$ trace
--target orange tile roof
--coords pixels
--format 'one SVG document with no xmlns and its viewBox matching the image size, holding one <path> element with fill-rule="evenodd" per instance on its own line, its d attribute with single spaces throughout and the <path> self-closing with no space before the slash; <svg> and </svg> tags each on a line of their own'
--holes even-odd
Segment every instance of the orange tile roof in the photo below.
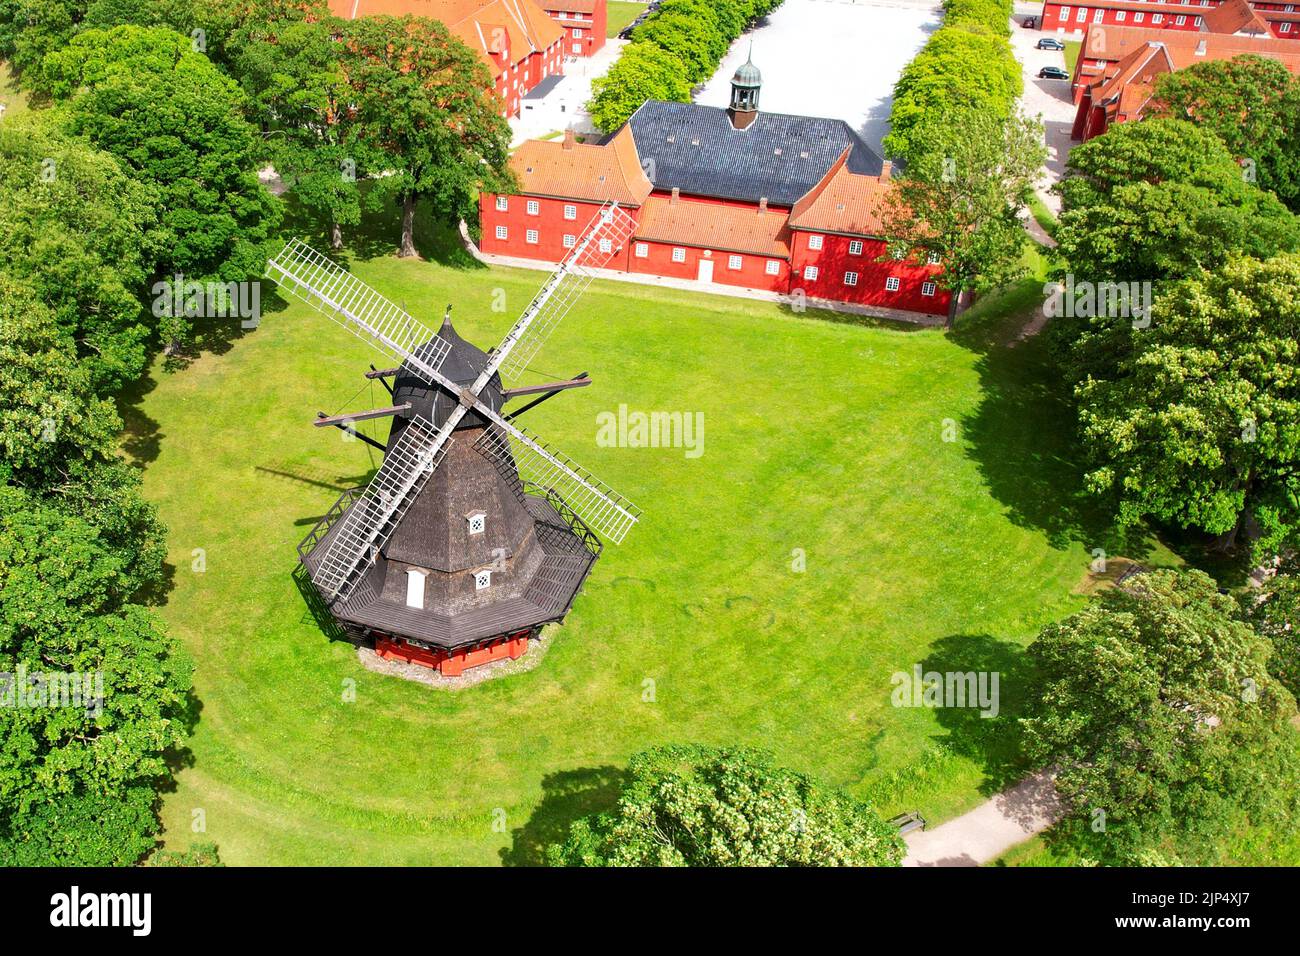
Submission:
<svg viewBox="0 0 1300 956">
<path fill-rule="evenodd" d="M 538 0 L 543 9 L 548 11 L 594 13 L 599 0 Z"/>
<path fill-rule="evenodd" d="M 1249 53 L 1280 61 L 1294 72 L 1300 69 L 1300 45 L 1296 41 L 1246 36 L 1240 37 L 1213 33 L 1105 25 L 1103 30 L 1087 30 L 1079 56 L 1081 65 L 1084 60 L 1121 61 L 1133 51 L 1152 41 L 1165 45 L 1177 69 L 1181 69 L 1203 60 L 1227 59 Z M 1203 43 L 1204 54 L 1196 54 Z"/>
<path fill-rule="evenodd" d="M 526 140 L 511 157 L 511 165 L 525 194 L 602 202 L 612 200 L 627 205 L 638 206 L 645 202 L 653 187 L 643 171 L 629 127 L 625 126 L 606 145 L 573 143 L 568 149 L 564 140 Z"/>
<path fill-rule="evenodd" d="M 889 180 L 876 176 L 853 173 L 846 169 L 847 149 L 815 186 L 796 202 L 790 213 L 790 226 L 796 228 L 865 236 L 880 236 L 883 230 L 881 217 L 890 187 Z"/>
<path fill-rule="evenodd" d="M 344 19 L 378 15 L 426 17 L 444 22 L 450 32 L 476 51 L 489 66 L 494 79 L 503 68 L 490 54 L 502 52 L 500 40 L 506 40 L 513 61 L 517 62 L 530 52 L 544 50 L 563 39 L 566 31 L 531 0 L 328 0 L 331 13 Z"/>
<path fill-rule="evenodd" d="M 1245 0 L 1225 0 L 1225 2 L 1203 14 L 1203 29 L 1216 34 L 1232 35 L 1245 30 L 1247 34 L 1270 36 L 1269 28 L 1260 15 L 1255 12 Z"/>
<path fill-rule="evenodd" d="M 787 259 L 790 253 L 787 215 L 784 211 L 758 210 L 753 207 L 732 206 L 683 199 L 676 202 L 662 194 L 651 196 L 645 203 L 634 238 L 730 252 L 748 253 Z"/>
</svg>

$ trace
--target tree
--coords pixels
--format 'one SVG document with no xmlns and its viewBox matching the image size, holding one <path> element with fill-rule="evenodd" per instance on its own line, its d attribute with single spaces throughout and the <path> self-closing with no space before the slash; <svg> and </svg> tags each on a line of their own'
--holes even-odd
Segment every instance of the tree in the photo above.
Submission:
<svg viewBox="0 0 1300 956">
<path fill-rule="evenodd" d="M 939 29 L 903 70 L 895 86 L 890 118 L 891 130 L 882 143 L 888 155 L 910 167 L 951 119 L 981 113 L 1000 120 L 1011 116 L 1022 90 L 1021 67 L 1012 54 L 1008 39 L 977 23 L 963 23 Z"/>
<path fill-rule="evenodd" d="M 802 774 L 774 766 L 768 754 L 743 748 L 661 747 L 632 757 L 628 779 L 615 810 L 575 822 L 567 841 L 547 849 L 551 865 L 592 866 L 897 866 L 904 850 L 895 830 L 870 807 L 837 790 L 824 787 Z"/>
<path fill-rule="evenodd" d="M 1195 63 L 1185 69 L 1157 76 L 1152 101 L 1143 113 L 1148 118 L 1170 118 L 1184 120 L 1214 132 L 1236 159 L 1246 162 L 1247 174 L 1253 174 L 1262 188 L 1275 192 L 1293 211 L 1300 207 L 1300 81 L 1295 80 L 1282 63 L 1255 55 L 1242 55 L 1232 59 Z"/>
<path fill-rule="evenodd" d="M 912 161 L 889 194 L 883 210 L 883 227 L 893 249 L 924 261 L 928 252 L 938 252 L 943 267 L 937 281 L 952 292 L 947 322 L 952 327 L 962 293 L 999 287 L 1017 274 L 1026 233 L 1019 217 L 1028 200 L 1044 158 L 1041 125 L 1018 114 L 1003 120 L 986 110 L 965 110 L 948 114 L 948 120 L 914 128 L 911 144 Z"/>
<path fill-rule="evenodd" d="M 106 395 L 139 376 L 146 366 L 150 333 L 139 296 L 160 252 L 155 243 L 157 220 L 151 191 L 127 176 L 112 158 L 63 133 L 40 112 L 0 124 L 0 263 L 15 275 L 21 275 L 33 294 L 48 306 L 64 338 L 73 343 L 90 376 L 89 390 Z"/>
<path fill-rule="evenodd" d="M 1235 617 L 1235 605 L 1203 572 L 1157 572 L 1142 575 L 1130 586 L 1105 593 L 1069 619 L 1045 627 L 1028 651 L 1039 672 L 1036 694 L 1022 723 L 1028 755 L 1041 764 L 1058 767 L 1057 788 L 1069 809 L 1052 836 L 1086 856 L 1105 863 L 1129 864 L 1156 856 L 1179 863 L 1215 862 L 1216 845 L 1235 824 L 1286 821 L 1299 808 L 1300 758 L 1290 721 L 1296 714 L 1295 699 L 1267 672 L 1268 644 Z"/>
<path fill-rule="evenodd" d="M 944 12 L 943 23 L 948 26 L 965 22 L 979 24 L 988 28 L 993 32 L 1007 36 L 1011 34 L 1010 20 L 1013 12 L 1011 4 L 1002 0 L 944 0 L 943 7 Z"/>
<path fill-rule="evenodd" d="M 510 192 L 516 188 L 508 168 L 509 126 L 501 114 L 487 70 L 478 57 L 436 20 L 379 16 L 349 21 L 343 35 L 345 70 L 353 85 L 360 142 L 382 156 L 387 174 L 374 181 L 374 187 L 399 199 L 403 209 L 399 256 L 416 256 L 413 234 L 416 202 L 424 199 L 439 217 L 455 222 L 473 215 L 479 192 Z"/>
<path fill-rule="evenodd" d="M 82 26 L 89 0 L 0 0 L 0 60 L 8 60 L 22 85 L 28 89 L 42 92 L 46 89 L 41 65 L 46 55 L 65 46 Z"/>
<path fill-rule="evenodd" d="M 159 211 L 160 272 L 200 281 L 243 281 L 262 275 L 269 239 L 280 221 L 280 207 L 257 180 L 257 145 L 253 129 L 242 116 L 247 104 L 238 87 L 191 47 L 191 40 L 162 27 L 119 26 L 109 30 L 84 30 L 65 49 L 48 55 L 45 67 L 67 128 L 114 156 L 129 174 L 154 189 Z M 170 335 L 179 336 L 183 330 L 178 317 Z"/>
<path fill-rule="evenodd" d="M 685 67 L 675 55 L 650 42 L 633 42 L 628 45 L 606 75 L 592 81 L 593 97 L 588 106 L 593 121 L 598 128 L 606 132 L 612 132 L 622 126 L 637 109 L 648 100 L 661 100 L 686 103 L 690 101 L 692 87 L 685 75 Z"/>
<path fill-rule="evenodd" d="M 1133 330 L 1131 323 L 1112 323 L 1112 337 L 1128 337 L 1104 349 L 1090 342 L 1089 353 L 1110 352 L 1110 362 L 1076 387 L 1084 446 L 1093 467 L 1087 478 L 1092 490 L 1115 498 L 1121 523 L 1134 526 L 1149 517 L 1221 537 L 1221 548 L 1232 548 L 1241 529 L 1250 527 L 1262 554 L 1275 553 L 1300 527 L 1300 378 L 1295 361 L 1300 355 L 1300 255 L 1284 255 L 1265 262 L 1247 259 L 1174 285 L 1156 298 L 1150 328 Z"/>
<path fill-rule="evenodd" d="M 1239 256 L 1262 258 L 1300 248 L 1300 224 L 1277 199 L 1245 180 L 1235 158 L 1211 131 L 1180 120 L 1158 119 L 1115 125 L 1104 134 L 1072 150 L 1068 162 L 1068 175 L 1056 186 L 1064 202 L 1056 234 L 1062 259 L 1076 278 L 1092 281 L 1156 281 L 1193 275 L 1204 269 L 1214 269 Z"/>
<path fill-rule="evenodd" d="M 1294 695 L 1300 695 L 1300 579 L 1297 575 L 1296 559 L 1294 554 L 1277 569 L 1277 574 L 1266 580 L 1258 591 L 1248 589 L 1241 597 L 1244 619 L 1263 637 L 1271 643 L 1272 651 L 1268 664 L 1270 673 Z"/>
<path fill-rule="evenodd" d="M 710 77 L 729 44 L 729 40 L 719 30 L 716 19 L 697 20 L 693 13 L 679 12 L 659 14 L 648 19 L 633 31 L 631 39 L 635 42 L 652 43 L 675 55 L 685 67 L 687 79 L 692 83 L 701 83 Z"/>
</svg>

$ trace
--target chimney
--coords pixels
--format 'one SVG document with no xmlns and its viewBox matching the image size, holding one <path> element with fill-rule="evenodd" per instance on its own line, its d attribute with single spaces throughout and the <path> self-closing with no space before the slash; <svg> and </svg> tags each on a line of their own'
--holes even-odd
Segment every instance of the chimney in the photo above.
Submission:
<svg viewBox="0 0 1300 956">
<path fill-rule="evenodd" d="M 768 198 L 764 196 L 760 198 L 758 210 L 760 214 L 767 211 L 768 205 Z"/>
<path fill-rule="evenodd" d="M 679 187 L 673 187 L 671 192 L 671 196 L 670 203 L 675 204 L 679 201 L 680 195 L 680 191 Z"/>
<path fill-rule="evenodd" d="M 892 175 L 892 161 L 885 159 L 882 164 L 882 170 L 880 174 L 880 178 L 881 182 L 890 180 Z"/>
<path fill-rule="evenodd" d="M 571 150 L 575 147 L 576 139 L 574 130 L 571 126 L 565 129 L 562 146 L 563 150 Z"/>
</svg>

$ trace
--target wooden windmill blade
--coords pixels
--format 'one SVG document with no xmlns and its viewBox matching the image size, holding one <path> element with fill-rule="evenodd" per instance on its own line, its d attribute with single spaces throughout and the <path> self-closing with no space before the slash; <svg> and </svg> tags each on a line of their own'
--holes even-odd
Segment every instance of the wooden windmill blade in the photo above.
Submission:
<svg viewBox="0 0 1300 956">
<path fill-rule="evenodd" d="M 266 274 L 285 290 L 343 326 L 392 359 L 408 362 L 419 371 L 431 376 L 437 373 L 450 347 L 406 312 L 346 270 L 298 239 L 293 239 L 275 256 L 268 260 Z"/>
<path fill-rule="evenodd" d="M 445 455 L 454 426 L 437 429 L 424 417 L 417 415 L 410 419 L 398 438 L 388 444 L 382 464 L 365 490 L 326 538 L 327 547 L 312 576 L 313 582 L 328 599 L 345 598 L 376 560 L 379 552 L 409 506 Z"/>
<path fill-rule="evenodd" d="M 594 270 L 606 267 L 626 244 L 635 230 L 636 221 L 616 203 L 605 203 L 591 220 L 571 251 L 541 288 L 492 356 L 492 369 L 499 368 L 507 381 L 518 382 L 527 367 L 595 276 Z"/>
</svg>

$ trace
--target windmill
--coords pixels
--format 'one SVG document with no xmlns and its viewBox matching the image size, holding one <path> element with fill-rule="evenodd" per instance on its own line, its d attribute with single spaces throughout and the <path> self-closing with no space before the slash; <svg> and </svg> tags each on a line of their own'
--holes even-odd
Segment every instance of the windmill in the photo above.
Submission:
<svg viewBox="0 0 1300 956">
<path fill-rule="evenodd" d="M 364 373 L 391 392 L 391 406 L 346 415 L 318 416 L 315 425 L 338 427 L 384 450 L 383 462 L 367 486 L 345 492 L 298 547 L 301 562 L 330 614 L 353 636 L 373 638 L 379 654 L 438 667 L 445 676 L 493 659 L 520 656 L 543 624 L 563 619 L 606 540 L 620 543 L 641 514 L 630 502 L 516 421 L 521 414 L 562 391 L 591 383 L 585 372 L 565 381 L 534 385 L 517 384 L 523 372 L 599 270 L 613 259 L 634 231 L 636 221 L 614 202 L 602 207 L 493 352 L 484 353 L 455 333 L 448 311 L 436 334 L 347 271 L 296 239 L 268 262 L 267 274 L 283 288 L 374 346 L 396 365 Z M 393 419 L 385 445 L 356 433 L 353 422 L 382 417 Z M 513 412 L 504 412 L 507 403 L 526 396 L 538 396 Z"/>
</svg>

